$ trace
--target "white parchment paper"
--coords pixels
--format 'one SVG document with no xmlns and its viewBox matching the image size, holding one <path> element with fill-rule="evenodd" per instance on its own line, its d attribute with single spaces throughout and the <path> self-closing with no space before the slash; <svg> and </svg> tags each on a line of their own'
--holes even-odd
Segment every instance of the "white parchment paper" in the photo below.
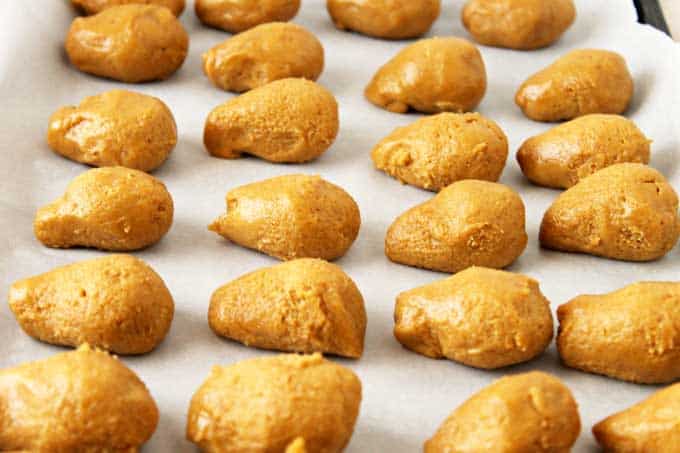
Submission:
<svg viewBox="0 0 680 453">
<path fill-rule="evenodd" d="M 394 299 L 398 292 L 447 276 L 391 263 L 383 256 L 383 235 L 394 218 L 404 210 L 431 197 L 431 193 L 403 185 L 373 168 L 369 155 L 372 145 L 396 127 L 414 121 L 418 116 L 392 114 L 374 107 L 363 98 L 363 89 L 376 69 L 408 42 L 388 42 L 335 30 L 321 0 L 305 0 L 295 22 L 309 28 L 320 38 L 326 50 L 326 67 L 320 81 L 337 96 L 341 110 L 341 128 L 337 141 L 318 161 L 303 165 L 276 165 L 258 159 L 222 160 L 208 156 L 202 145 L 203 124 L 209 110 L 232 96 L 213 87 L 201 71 L 200 54 L 230 35 L 200 26 L 190 4 L 181 19 L 191 36 L 190 54 L 181 70 L 167 81 L 137 85 L 125 85 L 85 75 L 69 65 L 63 51 L 63 39 L 74 14 L 66 0 L 0 1 L 0 299 L 5 300 L 10 283 L 56 266 L 104 254 L 93 250 L 56 250 L 43 247 L 33 236 L 32 221 L 36 209 L 61 194 L 69 181 L 88 168 L 53 154 L 44 142 L 48 117 L 58 106 L 78 103 L 84 96 L 122 87 L 158 96 L 170 106 L 178 122 L 179 142 L 170 159 L 154 175 L 165 182 L 173 196 L 176 210 L 173 228 L 158 245 L 135 254 L 150 263 L 164 278 L 176 301 L 176 317 L 166 341 L 150 355 L 121 359 L 144 379 L 160 407 L 160 424 L 145 452 L 194 452 L 194 447 L 183 438 L 188 401 L 213 366 L 271 353 L 216 338 L 206 323 L 209 297 L 218 286 L 249 271 L 277 263 L 272 258 L 230 244 L 205 228 L 224 209 L 224 193 L 236 186 L 277 175 L 298 172 L 319 174 L 345 188 L 359 202 L 363 221 L 359 237 L 347 255 L 338 262 L 356 282 L 364 295 L 369 320 L 365 354 L 359 361 L 333 359 L 357 371 L 363 383 L 364 396 L 360 416 L 348 452 L 416 453 L 449 413 L 472 394 L 504 374 L 539 369 L 556 374 L 568 384 L 579 403 L 583 427 L 575 452 L 596 450 L 590 429 L 594 422 L 647 396 L 657 388 L 630 384 L 566 369 L 560 365 L 553 345 L 539 360 L 494 372 L 476 370 L 448 361 L 434 361 L 401 348 L 392 336 Z M 510 270 L 525 273 L 538 279 L 553 308 L 578 294 L 607 292 L 641 279 L 679 279 L 680 254 L 677 248 L 657 262 L 635 264 L 541 250 L 536 237 L 543 212 L 559 192 L 527 184 L 513 156 L 521 141 L 552 126 L 527 120 L 513 102 L 514 91 L 525 78 L 572 48 L 597 48 L 614 50 L 624 55 L 635 78 L 635 96 L 628 114 L 654 142 L 652 163 L 680 190 L 678 50 L 669 38 L 647 26 L 638 25 L 631 0 L 579 0 L 577 21 L 558 44 L 540 51 L 522 52 L 482 47 L 490 86 L 478 110 L 498 122 L 509 137 L 512 152 L 501 181 L 519 191 L 527 207 L 528 248 Z M 0 368 L 42 358 L 64 350 L 34 341 L 20 330 L 4 301 L 0 305 Z M 468 36 L 458 20 L 463 0 L 444 0 L 442 14 L 428 35 Z"/>
</svg>

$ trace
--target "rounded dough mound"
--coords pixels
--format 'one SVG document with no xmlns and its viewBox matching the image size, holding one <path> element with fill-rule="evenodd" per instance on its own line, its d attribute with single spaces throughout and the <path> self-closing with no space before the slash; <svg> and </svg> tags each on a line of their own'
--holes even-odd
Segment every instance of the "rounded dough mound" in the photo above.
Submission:
<svg viewBox="0 0 680 453">
<path fill-rule="evenodd" d="M 271 22 L 285 22 L 294 18 L 300 7 L 300 0 L 195 0 L 195 12 L 198 18 L 206 25 L 233 33 L 238 33 L 261 24 Z"/>
<path fill-rule="evenodd" d="M 179 16 L 183 11 L 185 7 L 185 0 L 71 0 L 72 4 L 88 15 L 96 14 L 108 8 L 126 4 L 148 4 L 152 5 L 163 6 L 171 10 L 175 16 Z"/>
</svg>

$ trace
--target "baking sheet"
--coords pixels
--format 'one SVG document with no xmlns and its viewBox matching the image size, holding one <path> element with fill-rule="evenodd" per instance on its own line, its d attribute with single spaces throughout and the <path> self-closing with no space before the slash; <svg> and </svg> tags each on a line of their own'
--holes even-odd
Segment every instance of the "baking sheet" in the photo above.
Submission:
<svg viewBox="0 0 680 453">
<path fill-rule="evenodd" d="M 397 115 L 377 109 L 363 99 L 362 90 L 376 69 L 407 43 L 383 41 L 334 30 L 322 0 L 306 0 L 295 22 L 309 28 L 320 38 L 326 50 L 326 67 L 320 81 L 337 96 L 341 110 L 341 129 L 337 141 L 317 162 L 301 165 L 277 165 L 256 159 L 222 160 L 208 156 L 202 145 L 203 124 L 209 110 L 232 96 L 213 87 L 201 71 L 200 54 L 230 35 L 200 26 L 190 4 L 181 19 L 191 36 L 190 54 L 181 70 L 167 81 L 138 85 L 126 85 L 88 76 L 69 66 L 61 46 L 74 13 L 65 0 L 41 0 L 29 2 L 1 1 L 0 9 L 0 205 L 0 299 L 5 300 L 11 282 L 71 262 L 104 254 L 93 250 L 56 250 L 43 247 L 33 236 L 32 219 L 37 208 L 60 195 L 69 181 L 88 168 L 53 154 L 44 142 L 49 114 L 63 104 L 77 104 L 82 97 L 115 88 L 129 88 L 162 98 L 171 108 L 178 122 L 179 142 L 172 156 L 154 175 L 166 183 L 176 203 L 174 226 L 158 245 L 135 254 L 150 263 L 165 280 L 176 301 L 176 317 L 165 343 L 149 355 L 122 359 L 144 379 L 162 412 L 159 426 L 145 452 L 194 452 L 194 447 L 184 439 L 186 413 L 191 396 L 208 374 L 210 366 L 270 354 L 215 337 L 206 324 L 209 295 L 220 285 L 247 272 L 277 263 L 272 258 L 232 245 L 205 228 L 224 208 L 224 194 L 235 186 L 278 175 L 299 172 L 318 174 L 344 187 L 360 204 L 363 222 L 358 239 L 345 257 L 338 262 L 359 286 L 365 298 L 368 318 L 365 355 L 358 361 L 333 359 L 355 370 L 363 381 L 364 403 L 348 452 L 416 452 L 455 406 L 503 374 L 538 369 L 559 375 L 571 388 L 579 404 L 583 427 L 575 452 L 588 452 L 597 448 L 589 430 L 594 422 L 649 395 L 657 387 L 634 385 L 562 368 L 553 344 L 545 354 L 532 362 L 493 372 L 476 370 L 448 361 L 431 360 L 401 348 L 392 335 L 394 298 L 398 292 L 446 277 L 442 274 L 390 263 L 383 254 L 383 235 L 395 216 L 433 194 L 400 183 L 373 168 L 369 155 L 372 146 L 395 127 L 415 121 L 417 115 Z M 680 190 L 679 147 L 680 115 L 678 49 L 669 38 L 648 26 L 637 25 L 634 4 L 627 0 L 580 0 L 577 21 L 558 44 L 540 51 L 522 52 L 482 47 L 490 85 L 478 111 L 498 122 L 509 137 L 512 152 L 501 181 L 519 191 L 527 207 L 528 246 L 522 257 L 508 269 L 535 277 L 554 308 L 580 293 L 603 293 L 641 279 L 678 280 L 678 247 L 657 263 L 627 263 L 540 250 L 537 237 L 541 216 L 558 191 L 528 185 L 514 159 L 514 152 L 524 139 L 551 127 L 525 119 L 512 100 L 517 87 L 529 75 L 572 48 L 607 48 L 624 54 L 637 84 L 629 115 L 654 142 L 652 162 Z M 0 368 L 42 358 L 65 350 L 34 341 L 20 330 L 5 303 L 0 303 Z M 458 20 L 463 0 L 445 0 L 441 17 L 428 35 L 468 36 Z"/>
</svg>

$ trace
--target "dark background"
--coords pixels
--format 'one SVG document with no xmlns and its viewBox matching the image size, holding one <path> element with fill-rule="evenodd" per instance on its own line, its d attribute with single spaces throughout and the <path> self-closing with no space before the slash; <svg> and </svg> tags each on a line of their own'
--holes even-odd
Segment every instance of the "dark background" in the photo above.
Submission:
<svg viewBox="0 0 680 453">
<path fill-rule="evenodd" d="M 638 22 L 645 23 L 651 25 L 657 28 L 667 34 L 669 34 L 669 31 L 660 7 L 658 0 L 634 0 L 635 5 L 638 13 Z"/>
</svg>

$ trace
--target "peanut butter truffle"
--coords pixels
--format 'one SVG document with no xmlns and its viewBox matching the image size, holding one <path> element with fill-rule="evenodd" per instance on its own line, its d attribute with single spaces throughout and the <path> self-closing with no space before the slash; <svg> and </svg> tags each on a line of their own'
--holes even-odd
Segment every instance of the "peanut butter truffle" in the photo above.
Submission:
<svg viewBox="0 0 680 453">
<path fill-rule="evenodd" d="M 620 114 L 626 110 L 632 97 L 634 88 L 632 77 L 623 58 L 618 53 L 602 50 L 583 49 L 569 52 L 544 69 L 529 77 L 520 87 L 515 96 L 515 102 L 527 117 L 534 120 L 551 122 L 566 120 L 593 113 Z"/>
<path fill-rule="evenodd" d="M 322 45 L 314 35 L 302 26 L 290 23 L 270 23 L 260 25 L 232 37 L 203 54 L 203 69 L 210 80 L 219 88 L 229 91 L 242 92 L 265 85 L 276 80 L 287 78 L 304 78 L 315 81 L 322 72 L 324 64 L 324 53 Z"/>
<path fill-rule="evenodd" d="M 453 112 L 465 112 L 474 109 L 484 96 L 486 89 L 486 70 L 479 50 L 472 44 L 464 39 L 454 38 L 432 38 L 418 41 L 406 47 L 377 71 L 365 90 L 365 96 L 372 103 L 391 112 L 404 113 L 410 109 L 426 113 Z"/>
<path fill-rule="evenodd" d="M 405 39 L 417 37 L 427 32 L 440 13 L 440 0 L 327 0 L 327 9 L 337 29 L 355 31 L 372 37 L 390 39 Z"/>
<path fill-rule="evenodd" d="M 518 194 L 508 187 L 501 184 L 476 180 L 464 180 L 451 184 L 431 199 L 404 212 L 390 225 L 385 238 L 385 254 L 392 261 L 412 266 L 444 272 L 454 273 L 472 266 L 502 268 L 512 263 L 524 251 L 527 241 L 524 204 Z"/>
<path fill-rule="evenodd" d="M 183 11 L 185 7 L 185 0 L 71 0 L 72 4 L 88 15 L 96 14 L 108 8 L 132 3 L 139 4 L 148 4 L 160 6 L 163 6 L 169 9 L 178 17 Z"/>
<path fill-rule="evenodd" d="M 76 18 L 72 23 L 67 36 L 65 47 L 71 63 L 80 70 L 87 73 L 124 82 L 133 83 L 165 79 L 175 72 L 183 63 L 187 54 L 189 42 L 187 33 L 181 24 L 168 8 L 155 5 L 126 4 L 105 9 L 94 16 Z"/>
<path fill-rule="evenodd" d="M 111 166 L 121 166 L 146 171 L 152 171 L 161 165 L 167 158 L 177 143 L 177 131 L 174 117 L 168 108 L 161 100 L 151 96 L 124 90 L 113 90 L 98 95 L 87 97 L 77 106 L 67 106 L 59 109 L 50 117 L 47 139 L 49 145 L 56 153 L 75 161 L 98 167 Z"/>
<path fill-rule="evenodd" d="M 576 15 L 576 11 L 572 0 L 471 0 L 466 3 L 462 13 L 462 22 L 476 41 L 484 45 L 523 50 L 528 50 L 546 47 L 558 40 L 574 21 Z"/>
<path fill-rule="evenodd" d="M 285 22 L 294 18 L 300 8 L 300 0 L 195 0 L 195 12 L 199 19 L 206 25 L 233 33 L 238 33 L 261 24 L 269 22 Z"/>
<path fill-rule="evenodd" d="M 227 212 L 218 218 L 208 228 L 241 246 L 257 250 L 282 260 L 291 260 L 297 258 L 317 258 L 332 260 L 344 255 L 357 237 L 361 221 L 358 206 L 351 196 L 341 188 L 317 176 L 297 175 L 281 176 L 245 185 L 232 190 L 226 196 Z"/>
<path fill-rule="evenodd" d="M 407 126 L 396 129 L 375 146 L 371 154 L 375 167 L 403 182 L 429 190 L 438 191 L 456 181 L 464 179 L 473 179 L 497 181 L 504 168 L 508 152 L 508 144 L 506 136 L 496 123 L 476 113 L 457 114 L 453 113 L 443 113 L 428 117 L 422 118 Z"/>
<path fill-rule="evenodd" d="M 245 153 L 276 163 L 298 163 L 313 160 L 325 152 L 335 140 L 339 129 L 338 105 L 332 93 L 314 82 L 302 79 L 290 78 L 276 81 L 250 91 L 218 106 L 211 112 L 206 120 L 204 131 L 204 143 L 209 153 L 214 156 L 231 159 L 239 157 Z"/>
</svg>

